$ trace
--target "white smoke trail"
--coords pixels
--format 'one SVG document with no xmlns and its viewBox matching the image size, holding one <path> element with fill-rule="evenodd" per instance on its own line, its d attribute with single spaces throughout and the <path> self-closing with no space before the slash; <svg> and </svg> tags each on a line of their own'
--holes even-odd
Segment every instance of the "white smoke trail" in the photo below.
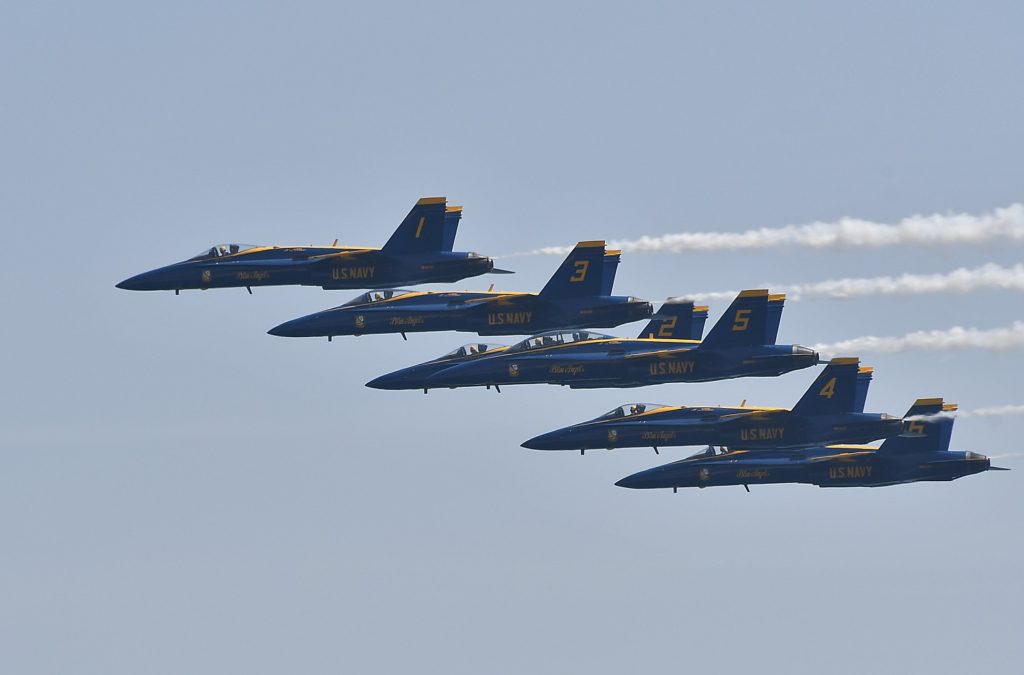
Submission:
<svg viewBox="0 0 1024 675">
<path fill-rule="evenodd" d="M 979 244 L 998 239 L 1024 240 L 1024 203 L 1015 203 L 1007 207 L 978 215 L 954 213 L 911 216 L 893 224 L 881 223 L 846 217 L 831 223 L 820 222 L 771 228 L 766 227 L 739 232 L 683 232 L 608 242 L 610 246 L 625 252 L 652 253 L 659 252 L 678 253 L 759 249 L 780 247 L 835 248 L 873 248 L 898 245 L 926 245 Z M 572 246 L 551 246 L 502 257 L 530 255 L 567 255 Z"/>
<path fill-rule="evenodd" d="M 979 408 L 972 410 L 963 410 L 940 412 L 932 414 L 907 416 L 904 419 L 908 421 L 934 421 L 946 418 L 963 418 L 984 417 L 1011 416 L 1024 415 L 1024 405 L 1013 404 L 983 408 Z"/>
<path fill-rule="evenodd" d="M 1012 415 L 1024 415 L 1024 405 L 1004 405 L 984 408 L 980 408 L 970 411 L 965 412 L 963 416 L 976 417 L 986 417 Z"/>
<path fill-rule="evenodd" d="M 890 276 L 859 278 L 844 278 L 804 284 L 787 284 L 767 283 L 758 285 L 787 295 L 787 299 L 794 300 L 823 298 L 842 299 L 865 296 L 894 295 L 898 296 L 934 293 L 949 293 L 964 294 L 986 289 L 1024 291 L 1024 263 L 1007 268 L 993 263 L 989 263 L 976 268 L 959 268 L 948 273 L 928 274 L 904 274 L 896 277 Z M 733 300 L 739 290 L 688 294 L 686 298 L 698 301 Z"/>
<path fill-rule="evenodd" d="M 843 278 L 803 284 L 762 284 L 758 287 L 769 288 L 774 292 L 785 293 L 788 300 L 815 299 L 823 298 L 840 299 L 867 296 L 901 296 L 934 293 L 964 294 L 988 289 L 1024 292 L 1024 263 L 1007 268 L 993 263 L 989 263 L 975 268 L 959 268 L 948 273 L 928 274 L 905 274 L 898 276 L 887 276 L 860 278 Z M 701 302 L 732 300 L 739 293 L 735 291 L 719 291 L 690 294 L 685 297 Z"/>
<path fill-rule="evenodd" d="M 894 353 L 911 350 L 941 351 L 945 350 L 976 349 L 1001 350 L 1024 346 L 1024 321 L 1016 321 L 1011 326 L 986 330 L 971 328 L 955 327 L 945 330 L 918 331 L 901 336 L 886 337 L 866 336 L 837 342 L 812 345 L 815 350 L 823 354 L 848 353 Z"/>
</svg>

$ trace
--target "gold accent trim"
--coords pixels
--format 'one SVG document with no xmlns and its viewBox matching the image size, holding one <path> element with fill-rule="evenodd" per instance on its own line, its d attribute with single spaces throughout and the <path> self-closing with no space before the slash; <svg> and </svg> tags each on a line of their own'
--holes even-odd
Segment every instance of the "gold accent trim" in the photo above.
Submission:
<svg viewBox="0 0 1024 675">
<path fill-rule="evenodd" d="M 939 397 L 940 398 L 926 398 L 918 399 L 914 402 L 913 406 L 922 406 L 941 405 L 945 404 L 943 398 Z"/>
</svg>

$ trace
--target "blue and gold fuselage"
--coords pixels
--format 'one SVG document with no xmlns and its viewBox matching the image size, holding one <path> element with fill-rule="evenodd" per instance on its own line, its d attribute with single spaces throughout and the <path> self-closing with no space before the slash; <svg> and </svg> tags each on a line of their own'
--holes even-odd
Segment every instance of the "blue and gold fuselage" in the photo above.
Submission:
<svg viewBox="0 0 1024 675">
<path fill-rule="evenodd" d="M 367 293 L 344 305 L 305 316 L 286 322 L 270 330 L 270 334 L 285 337 L 310 337 L 439 331 L 458 331 L 489 335 L 529 334 L 540 330 L 609 327 L 650 317 L 653 310 L 649 302 L 630 296 L 545 297 L 532 293 L 478 292 L 429 292 L 395 291 Z"/>
<path fill-rule="evenodd" d="M 885 414 L 852 412 L 824 415 L 802 415 L 783 409 L 739 407 L 703 407 L 665 406 L 637 403 L 622 406 L 598 418 L 543 434 L 522 443 L 523 447 L 541 450 L 573 450 L 708 445 L 762 449 L 768 448 L 783 449 L 842 443 L 864 443 L 901 434 L 903 421 Z"/>
<path fill-rule="evenodd" d="M 151 270 L 122 281 L 116 287 L 129 290 L 179 290 L 290 285 L 320 286 L 325 289 L 391 288 L 396 286 L 452 282 L 490 272 L 495 267 L 492 259 L 473 253 L 445 251 L 400 254 L 386 253 L 378 249 L 331 246 L 256 246 L 222 245 L 188 260 Z"/>
<path fill-rule="evenodd" d="M 717 455 L 710 450 L 691 457 L 636 473 L 617 481 L 617 486 L 639 489 L 728 486 L 782 483 L 802 483 L 828 487 L 878 487 L 922 481 L 949 481 L 991 469 L 989 458 L 976 453 L 943 451 L 929 452 L 887 453 L 871 446 L 837 445 L 789 451 L 759 451 L 735 450 Z"/>
<path fill-rule="evenodd" d="M 616 338 L 604 336 L 600 339 L 533 345 L 529 340 L 489 357 L 470 360 L 442 370 L 423 381 L 406 380 L 406 386 L 389 388 L 444 388 L 541 383 L 564 385 L 575 388 L 632 387 L 673 382 L 699 382 L 745 377 L 770 377 L 819 364 L 818 354 L 812 350 L 796 345 L 765 345 L 745 347 L 713 348 L 694 340 L 675 340 L 648 338 Z"/>
</svg>

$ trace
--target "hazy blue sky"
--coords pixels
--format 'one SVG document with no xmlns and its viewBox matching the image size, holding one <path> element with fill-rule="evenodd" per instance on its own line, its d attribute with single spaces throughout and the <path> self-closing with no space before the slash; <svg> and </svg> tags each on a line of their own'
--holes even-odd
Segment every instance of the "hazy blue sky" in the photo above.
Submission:
<svg viewBox="0 0 1024 675">
<path fill-rule="evenodd" d="M 441 4 L 32 2 L 0 8 L 0 210 L 5 244 L 0 445 L 0 670 L 13 673 L 434 672 L 444 673 L 831 672 L 1018 673 L 1024 653 L 1021 459 L 1000 460 L 1018 471 L 938 484 L 828 491 L 808 486 L 637 492 L 613 487 L 615 479 L 688 452 L 542 453 L 520 449 L 521 440 L 632 400 L 790 406 L 815 375 L 807 370 L 771 380 L 581 392 L 548 386 L 422 393 L 368 391 L 363 382 L 467 342 L 459 333 L 293 341 L 264 334 L 281 321 L 340 303 L 356 293 L 303 288 L 147 294 L 115 290 L 116 281 L 223 241 L 381 245 L 418 196 L 445 195 L 465 207 L 457 248 L 497 254 L 588 239 L 796 224 L 848 215 L 888 222 L 916 213 L 986 211 L 1022 200 L 1024 16 L 1020 3 L 726 3 L 447 3 Z M 692 292 L 900 272 L 943 272 L 960 265 L 1019 263 L 1024 246 L 624 256 L 615 290 L 656 300 Z M 1024 297 L 989 291 L 973 295 L 789 303 L 779 338 L 803 344 L 958 324 L 994 328 L 1024 317 Z M 1021 402 L 1022 352 L 864 356 L 877 369 L 868 409 L 900 414 L 919 396 L 943 396 L 968 408 Z M 1019 453 L 1020 418 L 958 421 L 953 446 L 998 455 Z M 538 290 L 559 261 L 548 256 L 505 260 L 517 275 L 463 281 L 455 287 Z"/>
</svg>

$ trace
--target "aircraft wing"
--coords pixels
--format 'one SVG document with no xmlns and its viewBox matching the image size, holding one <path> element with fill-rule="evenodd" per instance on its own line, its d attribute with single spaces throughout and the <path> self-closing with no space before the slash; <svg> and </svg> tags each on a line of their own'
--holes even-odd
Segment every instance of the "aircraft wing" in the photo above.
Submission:
<svg viewBox="0 0 1024 675">
<path fill-rule="evenodd" d="M 447 300 L 447 307 L 459 306 L 469 309 L 488 305 L 496 302 L 501 298 L 507 296 L 499 295 L 481 297 L 467 298 L 454 297 Z"/>
<path fill-rule="evenodd" d="M 221 266 L 225 269 L 252 268 L 294 267 L 297 260 L 301 261 L 301 258 L 287 258 L 285 259 L 268 259 L 256 260 L 234 259 L 222 262 L 212 261 L 202 261 L 214 265 Z"/>
<path fill-rule="evenodd" d="M 835 454 L 815 457 L 807 460 L 808 463 L 818 463 L 862 456 L 867 455 L 875 454 L 875 449 L 869 450 L 839 452 Z"/>
<path fill-rule="evenodd" d="M 349 249 L 337 252 L 311 256 L 304 259 L 314 263 L 319 263 L 328 264 L 340 260 L 361 255 L 373 251 L 377 249 Z"/>
<path fill-rule="evenodd" d="M 629 359 L 660 358 L 666 356 L 672 356 L 692 352 L 700 343 L 695 340 L 692 344 L 684 346 L 676 347 L 644 352 L 626 354 L 625 358 Z"/>
<path fill-rule="evenodd" d="M 490 309 L 492 305 L 512 307 L 522 307 L 524 303 L 535 303 L 540 302 L 536 295 L 529 293 L 513 292 L 511 293 L 495 293 L 481 297 L 476 297 L 455 301 L 451 304 L 457 304 L 467 308 L 474 309 L 486 307 Z"/>
</svg>

